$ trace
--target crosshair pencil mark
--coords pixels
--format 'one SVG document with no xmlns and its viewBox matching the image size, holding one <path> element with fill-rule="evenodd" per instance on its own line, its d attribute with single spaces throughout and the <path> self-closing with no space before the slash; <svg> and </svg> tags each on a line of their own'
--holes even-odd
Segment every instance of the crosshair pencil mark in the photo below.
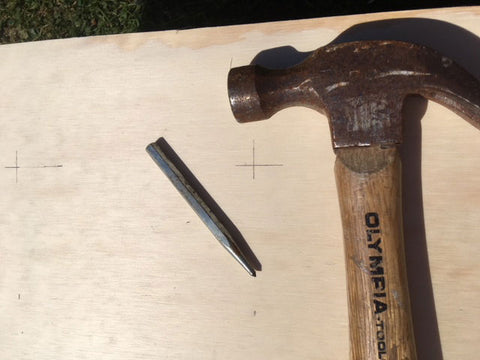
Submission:
<svg viewBox="0 0 480 360">
<path fill-rule="evenodd" d="M 241 167 L 252 167 L 252 180 L 255 180 L 255 168 L 258 167 L 276 167 L 283 166 L 283 164 L 269 163 L 261 164 L 256 163 L 255 152 L 255 140 L 253 140 L 252 143 L 252 163 L 250 164 L 247 163 L 243 164 L 238 164 L 234 166 Z"/>
<path fill-rule="evenodd" d="M 22 168 L 29 169 L 51 168 L 60 168 L 64 166 L 62 165 L 48 165 L 28 166 L 19 166 L 18 159 L 18 151 L 16 151 L 15 160 L 15 166 L 6 166 L 3 168 L 11 169 L 15 169 L 15 175 L 16 183 L 18 183 L 18 169 Z"/>
<path fill-rule="evenodd" d="M 15 168 L 16 182 L 17 184 L 18 182 L 18 167 L 19 169 L 18 164 L 18 151 L 16 151 L 15 162 L 15 166 L 7 166 L 4 168 Z"/>
</svg>

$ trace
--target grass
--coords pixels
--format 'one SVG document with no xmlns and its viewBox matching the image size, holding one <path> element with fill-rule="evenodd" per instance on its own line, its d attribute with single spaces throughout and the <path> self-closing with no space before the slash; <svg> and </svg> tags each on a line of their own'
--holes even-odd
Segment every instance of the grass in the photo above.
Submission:
<svg viewBox="0 0 480 360">
<path fill-rule="evenodd" d="M 0 43 L 8 43 L 85 36 L 134 32 L 139 30 L 142 13 L 142 5 L 139 1 L 133 0 L 43 0 L 0 0 Z"/>
<path fill-rule="evenodd" d="M 372 12 L 480 4 L 478 0 L 326 0 L 158 0 L 0 0 L 0 44 L 71 37 L 127 33 L 141 31 L 176 29 L 294 19 Z"/>
</svg>

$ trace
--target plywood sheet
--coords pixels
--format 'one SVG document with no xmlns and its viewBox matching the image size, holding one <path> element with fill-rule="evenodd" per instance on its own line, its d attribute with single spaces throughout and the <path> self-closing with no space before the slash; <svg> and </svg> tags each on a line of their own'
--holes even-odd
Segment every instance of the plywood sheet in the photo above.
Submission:
<svg viewBox="0 0 480 360">
<path fill-rule="evenodd" d="M 480 7 L 375 14 L 215 28 L 120 35 L 0 46 L 0 179 L 1 193 L 0 240 L 0 355 L 6 359 L 348 359 L 348 331 L 342 235 L 333 171 L 334 160 L 326 118 L 310 109 L 289 108 L 268 121 L 237 125 L 229 108 L 225 81 L 230 67 L 245 65 L 265 49 L 281 48 L 261 54 L 265 63 L 276 53 L 295 59 L 295 51 L 310 51 L 339 37 L 343 39 L 382 37 L 424 42 L 452 56 L 480 78 Z M 407 154 L 412 170 L 406 225 L 409 268 L 418 348 L 422 359 L 446 359 L 475 358 L 480 350 L 480 283 L 480 242 L 480 133 L 456 115 L 438 105 L 413 98 L 405 111 L 412 120 L 407 139 L 410 144 L 421 144 L 421 151 Z M 264 269 L 253 279 L 225 252 L 144 151 L 147 144 L 163 135 L 247 240 Z M 250 167 L 254 155 L 256 164 L 282 164 L 274 167 Z M 416 186 L 421 181 L 423 193 Z"/>
</svg>

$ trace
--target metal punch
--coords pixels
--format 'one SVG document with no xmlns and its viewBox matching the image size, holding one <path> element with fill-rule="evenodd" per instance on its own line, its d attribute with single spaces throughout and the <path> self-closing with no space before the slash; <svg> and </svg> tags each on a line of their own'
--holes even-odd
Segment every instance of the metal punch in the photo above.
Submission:
<svg viewBox="0 0 480 360">
<path fill-rule="evenodd" d="M 178 157 L 176 155 L 163 137 L 161 137 L 156 142 L 152 143 L 146 147 L 146 151 L 196 213 L 220 243 L 242 266 L 251 276 L 256 276 L 256 270 L 260 269 L 255 265 L 255 261 L 247 258 L 235 238 L 227 228 L 226 224 L 221 221 L 207 203 L 200 195 L 201 192 L 198 188 L 201 184 L 195 185 L 195 181 L 189 181 L 187 174 L 191 172 L 185 166 L 176 166 L 174 157 Z M 179 169 L 184 167 L 183 172 Z M 182 160 L 178 158 L 177 163 Z"/>
</svg>

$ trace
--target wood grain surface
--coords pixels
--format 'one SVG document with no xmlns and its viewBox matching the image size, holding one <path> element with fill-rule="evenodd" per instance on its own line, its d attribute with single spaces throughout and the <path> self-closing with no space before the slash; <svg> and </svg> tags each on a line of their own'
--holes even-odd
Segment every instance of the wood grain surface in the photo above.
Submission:
<svg viewBox="0 0 480 360">
<path fill-rule="evenodd" d="M 402 206 L 401 161 L 397 147 L 383 148 L 379 146 L 346 148 L 336 150 L 335 174 L 339 198 L 344 238 L 348 301 L 350 344 L 350 360 L 374 359 L 394 359 L 417 360 L 407 279 L 406 263 L 404 247 Z"/>
<path fill-rule="evenodd" d="M 386 38 L 420 42 L 440 50 L 480 78 L 480 7 L 387 13 L 214 28 L 94 37 L 0 46 L 0 184 L 1 188 L 0 251 L 0 359 L 347 359 L 349 352 L 345 263 L 339 207 L 333 170 L 334 160 L 326 118 L 310 109 L 290 107 L 265 122 L 236 124 L 228 103 L 226 84 L 228 69 L 253 61 L 272 66 L 285 66 L 302 58 L 301 52 L 311 51 L 334 40 Z M 409 282 L 418 358 L 430 360 L 475 358 L 480 350 L 480 266 L 480 132 L 442 106 L 413 97 L 405 105 L 405 145 L 401 148 L 404 191 L 404 224 Z M 145 152 L 145 146 L 163 135 L 239 230 L 263 266 L 256 279 L 249 276 L 219 244 Z"/>
</svg>

